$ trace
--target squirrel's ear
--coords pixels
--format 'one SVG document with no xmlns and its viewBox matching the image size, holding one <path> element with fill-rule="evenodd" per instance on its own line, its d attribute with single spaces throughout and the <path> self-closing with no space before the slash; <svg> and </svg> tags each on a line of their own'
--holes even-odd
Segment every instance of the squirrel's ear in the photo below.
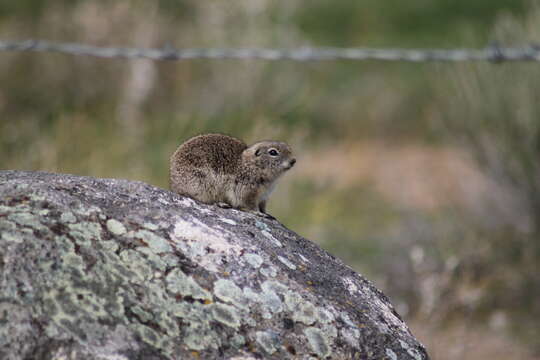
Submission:
<svg viewBox="0 0 540 360">
<path fill-rule="evenodd" d="M 260 156 L 261 154 L 261 150 L 259 147 L 255 152 L 255 156 Z"/>
</svg>

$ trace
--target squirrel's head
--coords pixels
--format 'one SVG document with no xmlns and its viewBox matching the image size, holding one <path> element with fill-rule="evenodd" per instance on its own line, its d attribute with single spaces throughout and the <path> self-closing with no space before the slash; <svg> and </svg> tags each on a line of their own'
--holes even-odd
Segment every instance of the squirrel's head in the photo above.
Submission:
<svg viewBox="0 0 540 360">
<path fill-rule="evenodd" d="M 292 156 L 292 152 L 290 146 L 284 142 L 274 141 L 261 141 L 250 146 L 244 151 L 242 155 L 244 162 L 262 169 L 270 176 L 276 177 L 293 167 L 297 160 Z"/>
</svg>

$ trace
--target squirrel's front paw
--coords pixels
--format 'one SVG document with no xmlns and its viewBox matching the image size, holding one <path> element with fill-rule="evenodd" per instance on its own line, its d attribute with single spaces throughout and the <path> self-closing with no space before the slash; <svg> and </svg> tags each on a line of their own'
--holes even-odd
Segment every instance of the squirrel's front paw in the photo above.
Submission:
<svg viewBox="0 0 540 360">
<path fill-rule="evenodd" d="M 268 219 L 272 220 L 276 220 L 276 218 L 269 214 L 262 212 L 258 211 L 253 212 L 255 215 Z"/>
</svg>

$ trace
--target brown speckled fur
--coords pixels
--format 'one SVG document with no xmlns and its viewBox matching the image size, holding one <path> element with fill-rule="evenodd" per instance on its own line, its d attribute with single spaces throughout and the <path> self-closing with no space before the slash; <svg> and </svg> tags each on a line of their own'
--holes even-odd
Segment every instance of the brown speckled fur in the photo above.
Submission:
<svg viewBox="0 0 540 360">
<path fill-rule="evenodd" d="M 182 195 L 186 195 L 205 203 L 225 203 L 235 208 L 251 211 L 265 213 L 266 201 L 280 175 L 291 168 L 296 161 L 292 156 L 290 147 L 286 143 L 275 141 L 264 141 L 258 142 L 248 147 L 244 142 L 229 136 L 220 134 L 206 134 L 191 138 L 182 144 L 170 158 L 170 184 L 171 190 Z M 268 152 L 273 148 L 279 152 L 279 156 L 271 156 Z"/>
</svg>

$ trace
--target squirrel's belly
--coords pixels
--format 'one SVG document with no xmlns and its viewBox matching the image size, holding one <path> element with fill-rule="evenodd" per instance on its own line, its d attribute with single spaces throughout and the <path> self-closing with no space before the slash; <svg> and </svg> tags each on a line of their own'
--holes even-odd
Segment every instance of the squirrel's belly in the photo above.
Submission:
<svg viewBox="0 0 540 360">
<path fill-rule="evenodd" d="M 260 197 L 260 201 L 266 201 L 270 195 L 273 191 L 275 187 L 276 182 L 272 182 L 261 194 Z"/>
</svg>

